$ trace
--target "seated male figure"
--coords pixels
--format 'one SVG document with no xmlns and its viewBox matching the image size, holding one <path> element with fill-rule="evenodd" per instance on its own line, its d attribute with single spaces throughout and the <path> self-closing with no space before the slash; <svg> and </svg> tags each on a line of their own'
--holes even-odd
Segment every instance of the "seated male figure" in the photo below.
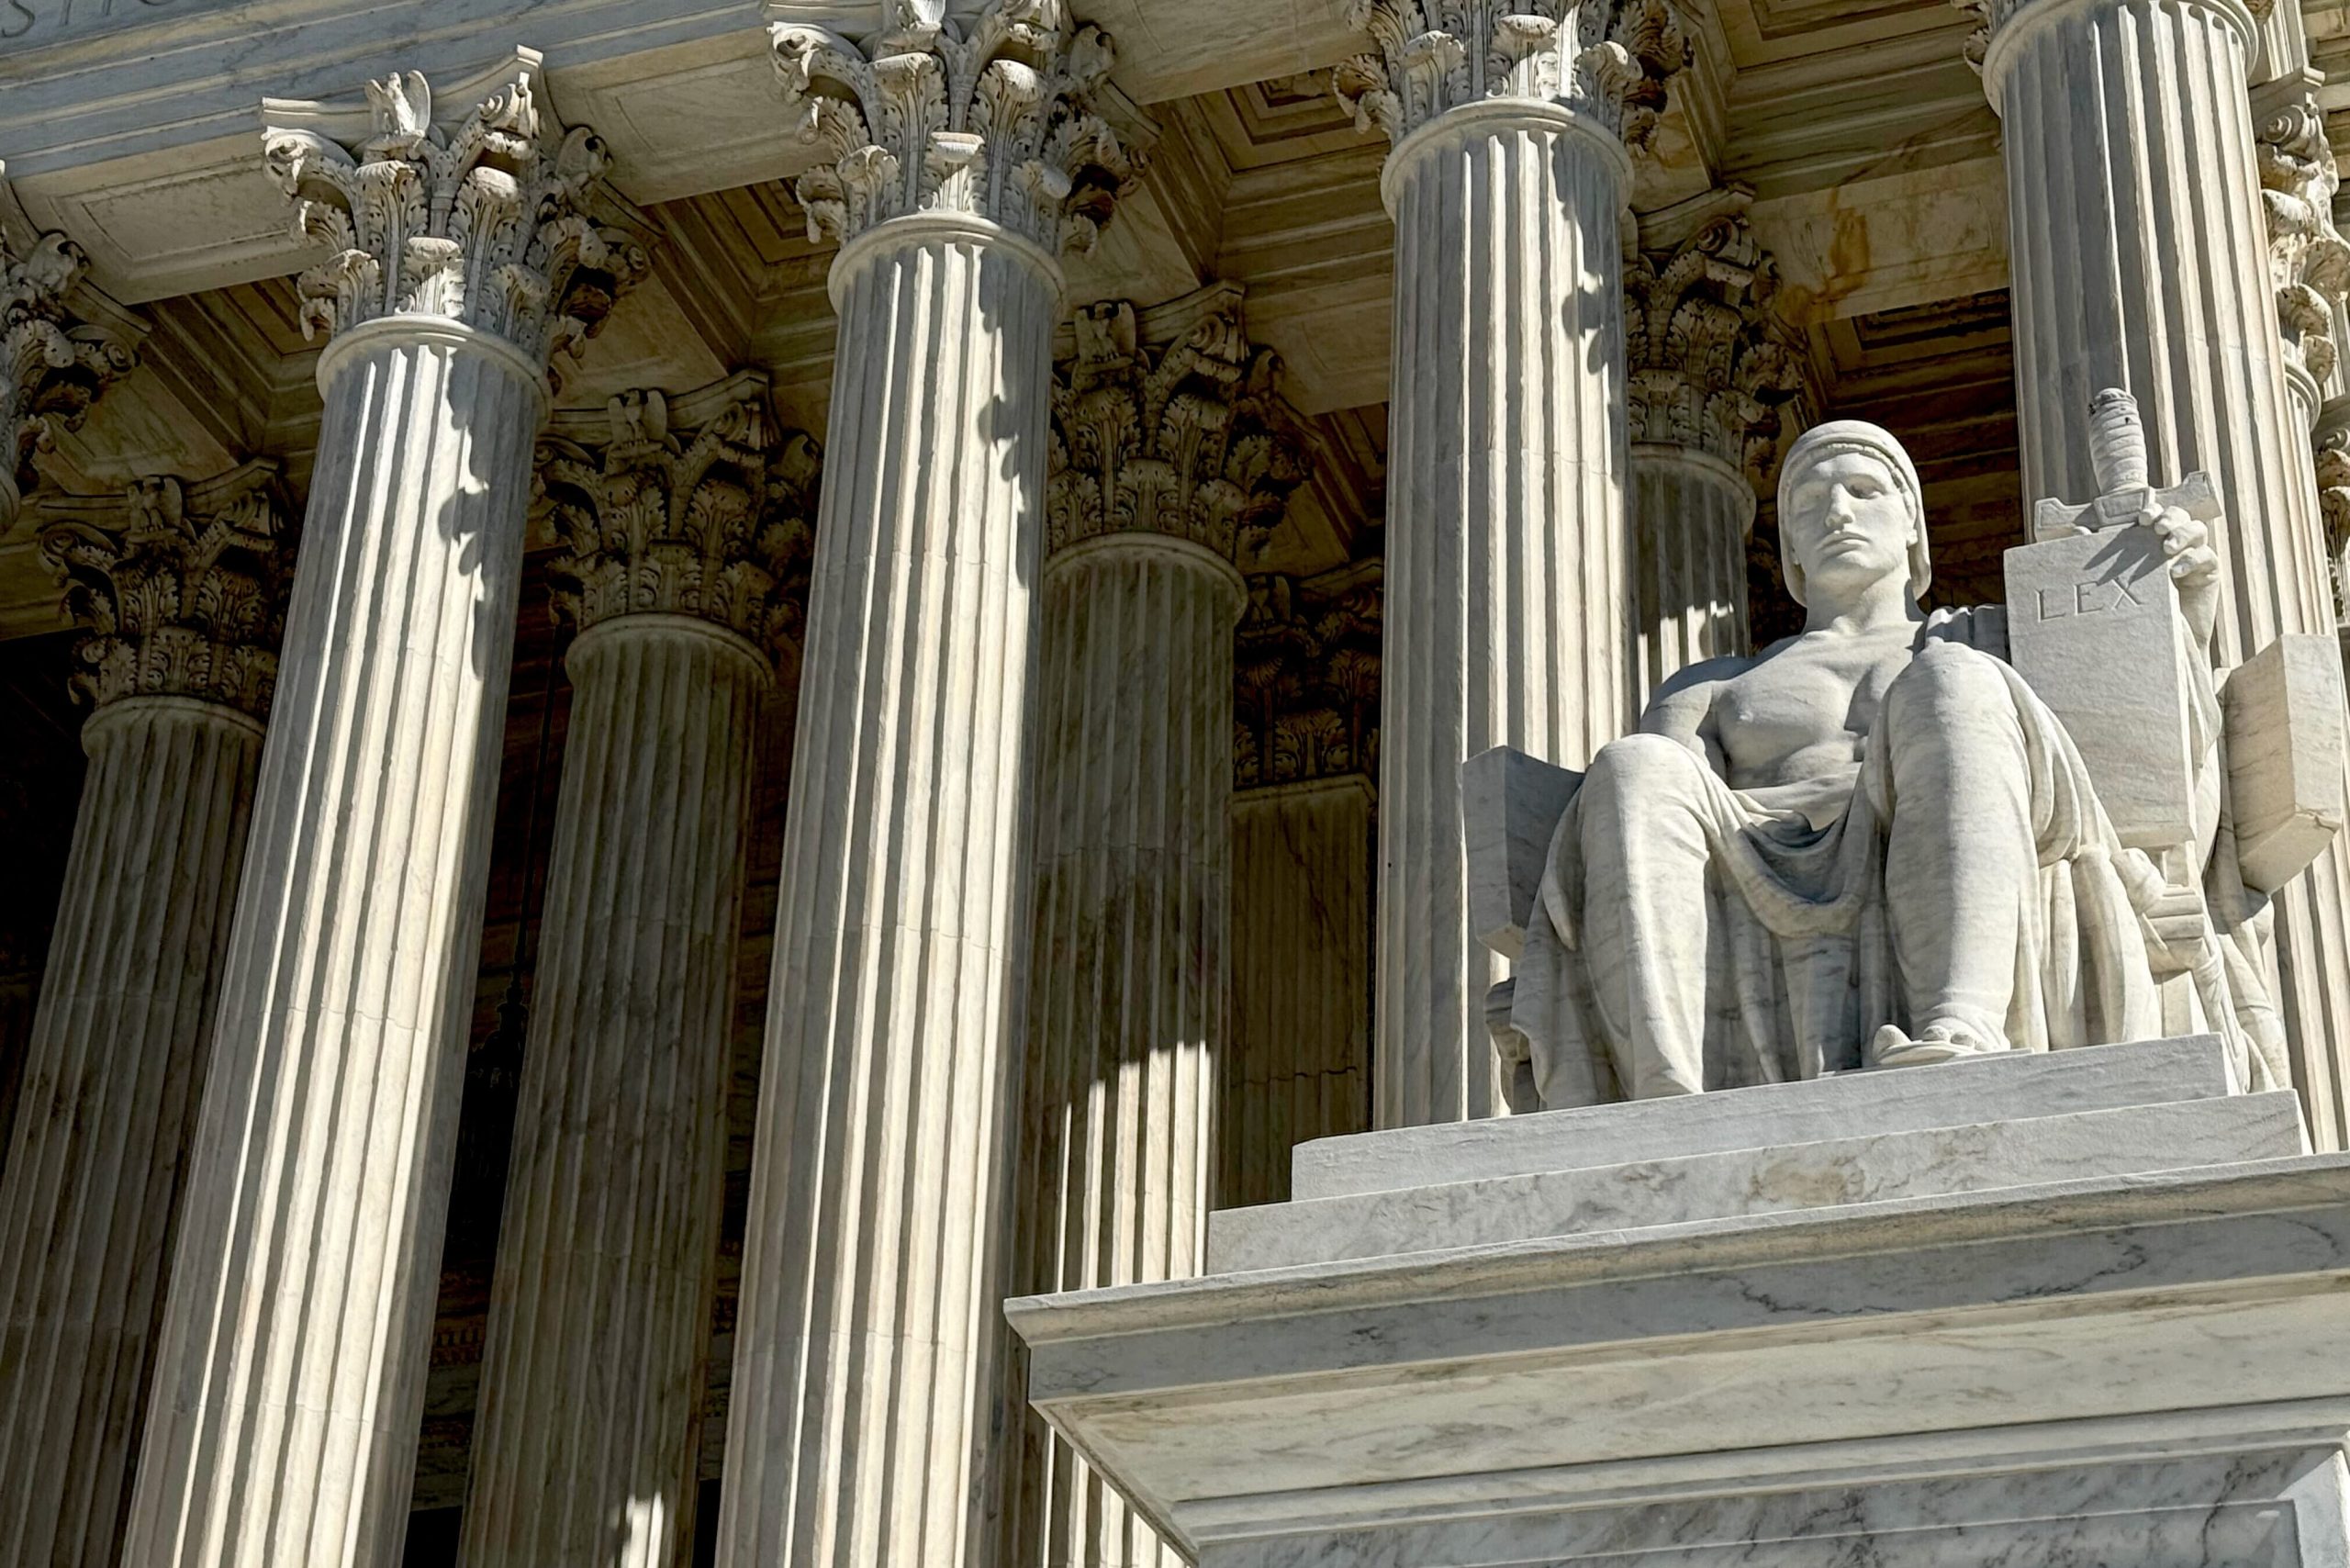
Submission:
<svg viewBox="0 0 2350 1568">
<path fill-rule="evenodd" d="M 1803 632 L 1753 656 L 1715 659 L 1683 671 L 1657 695 L 1636 734 L 1602 747 L 1557 832 L 1521 961 L 1511 1018 L 1545 1106 L 1700 1092 L 1862 1066 L 1918 1064 L 1970 1053 L 2138 1038 L 2160 1030 L 2142 921 L 2162 887 L 2145 857 L 2121 848 L 2064 727 L 1995 651 L 2004 642 L 1973 612 L 1926 614 L 1919 606 L 1930 572 L 1920 485 L 1898 442 L 1876 427 L 1846 420 L 1808 431 L 1784 465 L 1779 510 L 1785 577 L 1807 618 Z M 2141 520 L 2159 533 L 2190 623 L 2207 644 L 2218 599 L 2217 564 L 2202 524 L 2173 510 Z"/>
</svg>

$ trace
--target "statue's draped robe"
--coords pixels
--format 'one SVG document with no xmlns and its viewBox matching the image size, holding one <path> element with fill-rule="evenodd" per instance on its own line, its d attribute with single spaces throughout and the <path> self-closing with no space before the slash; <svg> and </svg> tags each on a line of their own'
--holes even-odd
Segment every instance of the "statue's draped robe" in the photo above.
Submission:
<svg viewBox="0 0 2350 1568">
<path fill-rule="evenodd" d="M 1704 826 L 1709 858 L 1704 1058 L 1706 1090 L 1807 1078 L 1862 1065 L 1863 1047 L 1881 1025 L 1911 1025 L 1893 947 L 1886 874 L 1887 825 L 1901 805 L 1891 797 L 1889 700 L 1870 732 L 1858 778 L 1823 781 L 1844 800 L 1790 803 L 1781 790 L 1768 810 L 1703 766 L 1681 770 L 1687 806 Z M 2020 740 L 2039 870 L 2037 893 L 2018 926 L 2014 991 L 2003 1033 L 2013 1048 L 2039 1050 L 2147 1037 L 2160 1034 L 2161 1007 L 2147 958 L 2146 922 L 2163 882 L 2147 856 L 2121 846 L 2065 728 L 2003 660 L 1970 651 L 1997 669 Z M 1637 1066 L 1624 1040 L 1609 1039 L 1593 992 L 1583 936 L 1585 898 L 1607 895 L 1585 885 L 1582 793 L 1559 824 L 1516 970 L 1503 1048 L 1515 1048 L 1544 1109 L 1624 1099 Z M 1963 643 L 1998 639 L 1998 626 L 1939 615 L 1928 635 Z M 1893 890 L 1908 919 L 1934 919 L 1932 889 Z M 2232 1017 L 2212 1025 L 2234 1033 Z"/>
</svg>

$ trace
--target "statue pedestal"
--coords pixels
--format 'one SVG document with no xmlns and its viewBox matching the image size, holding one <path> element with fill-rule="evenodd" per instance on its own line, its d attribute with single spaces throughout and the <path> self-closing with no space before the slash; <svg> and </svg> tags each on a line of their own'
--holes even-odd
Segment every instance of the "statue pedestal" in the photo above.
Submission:
<svg viewBox="0 0 2350 1568">
<path fill-rule="evenodd" d="M 1207 1278 L 1015 1301 L 1006 1310 L 1032 1349 L 1031 1395 L 1058 1429 L 1203 1568 L 1833 1568 L 1833 1564 L 2322 1568 L 2350 1563 L 2350 1157 L 2311 1156 L 2291 1094 L 2232 1095 L 2221 1043 L 2203 1036 L 1326 1140 L 1295 1151 L 1293 1203 L 1215 1215 Z"/>
</svg>

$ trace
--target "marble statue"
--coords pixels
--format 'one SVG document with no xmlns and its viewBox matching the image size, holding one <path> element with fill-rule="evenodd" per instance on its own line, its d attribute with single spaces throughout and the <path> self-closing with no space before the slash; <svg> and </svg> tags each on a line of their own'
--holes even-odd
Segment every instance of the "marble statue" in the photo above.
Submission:
<svg viewBox="0 0 2350 1568">
<path fill-rule="evenodd" d="M 2049 702 L 2008 662 L 2006 610 L 1922 610 L 1930 568 L 1919 478 L 1897 439 L 1874 425 L 1844 420 L 1813 429 L 1788 454 L 1778 492 L 1784 577 L 1807 617 L 1803 631 L 1761 653 L 1694 664 L 1662 686 L 1634 734 L 1602 747 L 1556 825 L 1498 1038 L 1518 1049 L 1543 1107 L 1688 1093 L 1975 1054 L 2144 1038 L 2163 1032 L 2158 963 L 2169 892 L 2184 874 L 2115 829 L 2089 767 Z M 2135 592 L 2183 623 L 2183 662 L 2200 668 L 2180 724 L 2201 755 L 2213 753 L 2219 722 L 2209 657 L 2221 581 L 2207 525 L 2174 495 L 2142 489 L 2140 510 L 2115 522 L 2152 564 Z M 2202 966 L 2203 1000 L 2218 1028 L 2261 1006 L 2256 973 L 2217 961 Z M 2271 1079 L 2266 1052 L 2246 1050 L 2247 1081 Z M 2065 612 L 2105 609 L 2094 582 Z"/>
</svg>

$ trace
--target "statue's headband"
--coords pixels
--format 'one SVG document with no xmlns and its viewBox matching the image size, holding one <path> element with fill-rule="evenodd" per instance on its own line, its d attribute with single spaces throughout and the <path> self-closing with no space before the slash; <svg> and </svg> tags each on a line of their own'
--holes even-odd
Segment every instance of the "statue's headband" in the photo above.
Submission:
<svg viewBox="0 0 2350 1568">
<path fill-rule="evenodd" d="M 1827 422 L 1807 431 L 1794 444 L 1783 464 L 1777 496 L 1780 526 L 1782 571 L 1790 595 L 1799 606 L 1806 603 L 1803 570 L 1786 545 L 1786 525 L 1794 492 L 1805 475 L 1820 463 L 1837 455 L 1861 454 L 1882 463 L 1903 490 L 1916 528 L 1909 550 L 1910 588 L 1913 599 L 1922 599 L 1931 579 L 1921 483 L 1914 465 L 1899 442 L 1886 430 L 1866 421 L 1848 420 Z"/>
</svg>

